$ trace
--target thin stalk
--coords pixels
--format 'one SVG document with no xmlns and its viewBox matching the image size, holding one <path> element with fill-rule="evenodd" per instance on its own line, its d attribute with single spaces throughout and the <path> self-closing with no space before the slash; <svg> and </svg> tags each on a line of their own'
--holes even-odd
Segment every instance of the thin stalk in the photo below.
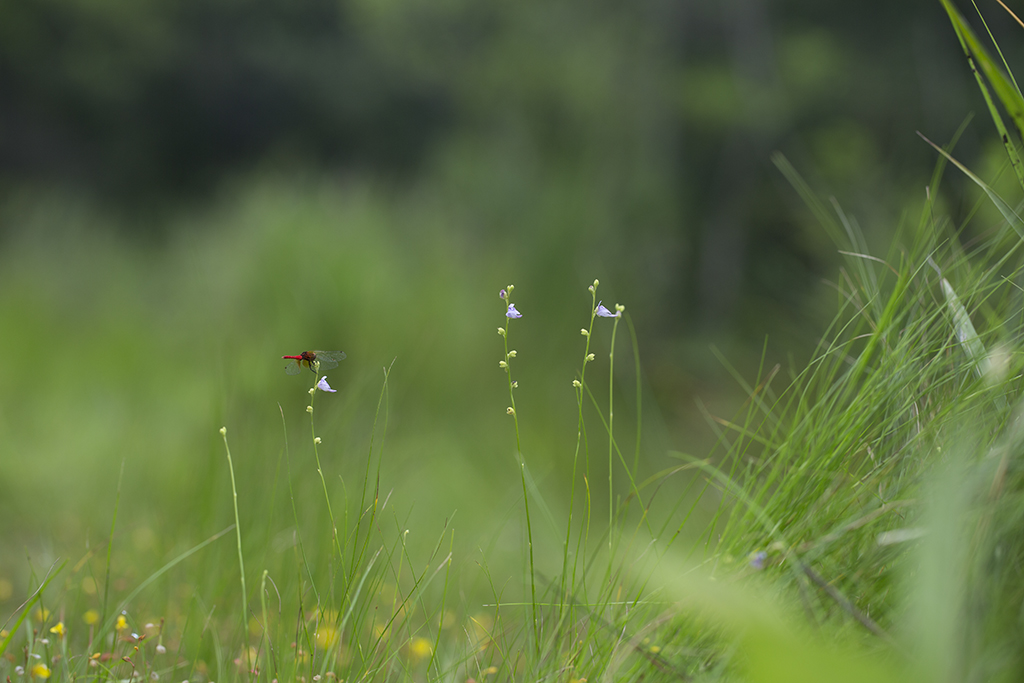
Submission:
<svg viewBox="0 0 1024 683">
<path fill-rule="evenodd" d="M 510 398 L 510 406 L 507 412 L 513 417 L 516 441 L 516 451 L 519 463 L 523 491 L 529 561 L 532 617 L 535 645 L 539 649 L 540 645 L 539 626 L 537 615 L 536 584 L 535 575 L 533 545 L 528 492 L 525 474 L 525 459 L 521 450 L 521 443 L 517 412 L 515 406 L 514 391 L 516 384 L 512 379 L 509 361 L 515 357 L 515 351 L 510 351 L 508 347 L 508 329 L 513 319 L 511 313 L 515 310 L 511 301 L 511 294 L 514 287 L 510 284 L 507 289 L 507 294 L 503 294 L 503 298 L 507 306 L 506 316 L 508 321 L 505 328 L 500 328 L 504 347 L 504 360 L 500 363 L 506 372 L 508 386 Z"/>
<path fill-rule="evenodd" d="M 110 573 L 112 549 L 122 483 L 124 470 L 124 460 L 122 459 L 115 502 L 114 512 L 112 520 L 107 552 L 104 587 L 104 593 L 100 623 L 106 623 L 109 594 Z"/>
<path fill-rule="evenodd" d="M 319 362 L 315 362 L 315 379 L 313 387 L 309 390 L 310 396 L 310 402 L 307 408 L 310 418 L 311 435 L 318 474 L 321 481 L 331 525 L 334 544 L 339 560 L 339 566 L 343 566 L 343 555 L 338 534 L 338 529 L 333 512 L 324 474 L 323 473 L 318 451 L 319 440 L 315 432 L 315 422 L 313 416 L 313 405 L 320 377 L 319 372 Z"/>
<path fill-rule="evenodd" d="M 614 445 L 613 428 L 614 406 L 613 397 L 614 375 L 614 356 L 615 342 L 617 329 L 621 316 L 616 316 L 614 321 L 609 356 L 609 394 L 608 398 L 609 404 L 608 427 L 608 477 L 609 499 L 609 550 L 613 546 L 613 526 L 614 504 L 613 493 Z"/>
<path fill-rule="evenodd" d="M 237 549 L 239 559 L 242 605 L 242 635 L 246 658 L 247 672 L 252 670 L 247 642 L 248 616 L 247 594 L 239 517 L 237 501 L 237 489 L 230 450 L 226 435 L 226 427 L 221 427 L 220 432 L 223 439 L 227 457 L 232 487 Z"/>
</svg>

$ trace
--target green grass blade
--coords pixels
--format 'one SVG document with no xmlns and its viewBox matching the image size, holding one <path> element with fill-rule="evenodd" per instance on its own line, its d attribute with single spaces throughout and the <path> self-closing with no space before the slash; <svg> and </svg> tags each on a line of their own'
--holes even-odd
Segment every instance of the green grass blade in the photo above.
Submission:
<svg viewBox="0 0 1024 683">
<path fill-rule="evenodd" d="M 969 178 L 978 185 L 994 204 L 1001 214 L 1019 235 L 1024 239 L 1024 221 L 994 190 L 941 147 L 935 144 L 922 134 L 917 134 L 965 174 Z"/>
<path fill-rule="evenodd" d="M 1000 138 L 1006 150 L 1021 187 L 1024 188 L 1024 169 L 1020 157 L 987 87 L 982 76 L 982 72 L 991 85 L 993 91 L 1016 125 L 1019 135 L 1024 139 L 1024 100 L 1019 91 L 1005 76 L 978 40 L 973 31 L 950 0 L 941 0 L 946 10 L 976 79 Z"/>
<path fill-rule="evenodd" d="M 19 608 L 21 613 L 13 627 L 9 631 L 5 638 L 0 643 L 0 655 L 2 657 L 14 635 L 29 613 L 31 609 L 41 598 L 44 590 L 62 569 L 65 565 L 67 561 L 63 561 L 56 571 L 50 570 L 49 574 L 29 599 Z"/>
</svg>

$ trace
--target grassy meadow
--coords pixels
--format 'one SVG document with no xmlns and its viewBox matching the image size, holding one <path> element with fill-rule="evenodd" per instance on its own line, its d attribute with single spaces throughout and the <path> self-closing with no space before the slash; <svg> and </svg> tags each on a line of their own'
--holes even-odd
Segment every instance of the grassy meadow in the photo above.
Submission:
<svg viewBox="0 0 1024 683">
<path fill-rule="evenodd" d="M 830 311 L 807 355 L 777 348 L 704 350 L 714 382 L 686 420 L 659 393 L 659 375 L 692 349 L 650 350 L 637 321 L 653 326 L 643 293 L 650 274 L 617 260 L 598 190 L 536 188 L 587 206 L 573 220 L 595 219 L 594 237 L 580 244 L 556 229 L 568 211 L 553 199 L 519 210 L 531 219 L 489 238 L 466 239 L 481 216 L 452 199 L 473 179 L 452 164 L 434 185 L 402 192 L 383 184 L 300 174 L 255 173 L 224 191 L 209 207 L 177 210 L 159 244 L 128 239 L 115 217 L 67 194 L 25 190 L 0 208 L 7 234 L 0 256 L 0 355 L 0 476 L 0 675 L 15 683 L 37 680 L 301 681 L 857 681 L 1018 680 L 1023 671 L 1024 595 L 1022 374 L 1024 175 L 1012 141 L 1001 177 L 980 179 L 940 149 L 935 173 L 878 250 L 837 200 L 823 200 L 781 154 L 772 158 L 781 175 L 844 260 L 813 297 Z M 1021 128 L 1024 99 L 949 6 L 955 29 L 984 76 L 978 82 Z M 286 375 L 283 356 L 317 348 L 347 352 L 338 367 Z M 943 181 L 953 173 L 970 178 L 976 201 L 967 221 L 956 220 Z M 323 374 L 335 392 L 316 389 Z"/>
</svg>

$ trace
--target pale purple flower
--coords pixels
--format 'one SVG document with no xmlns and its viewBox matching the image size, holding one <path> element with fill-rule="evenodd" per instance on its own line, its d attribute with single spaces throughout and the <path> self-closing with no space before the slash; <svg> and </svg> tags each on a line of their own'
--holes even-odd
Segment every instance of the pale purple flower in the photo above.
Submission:
<svg viewBox="0 0 1024 683">
<path fill-rule="evenodd" d="M 613 318 L 617 318 L 621 316 L 621 313 L 617 311 L 613 313 L 600 302 L 599 301 L 595 312 L 598 317 Z"/>
<path fill-rule="evenodd" d="M 753 554 L 748 564 L 754 569 L 759 570 L 763 569 L 765 562 L 767 558 L 767 552 L 763 551 L 758 552 Z"/>
<path fill-rule="evenodd" d="M 499 297 L 504 300 L 507 298 L 507 293 L 505 289 L 501 289 L 499 293 Z"/>
<path fill-rule="evenodd" d="M 517 319 L 522 317 L 522 314 L 516 310 L 514 304 L 509 304 L 508 309 L 505 316 L 511 319 L 513 318 Z"/>
<path fill-rule="evenodd" d="M 327 376 L 322 376 L 318 382 L 316 386 L 319 390 L 327 392 L 336 393 L 335 389 L 331 388 L 327 381 Z"/>
</svg>

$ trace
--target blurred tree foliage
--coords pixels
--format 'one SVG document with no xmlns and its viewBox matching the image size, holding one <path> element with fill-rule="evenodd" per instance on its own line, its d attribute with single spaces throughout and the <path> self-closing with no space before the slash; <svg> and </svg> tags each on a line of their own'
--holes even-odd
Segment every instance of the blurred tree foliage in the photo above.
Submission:
<svg viewBox="0 0 1024 683">
<path fill-rule="evenodd" d="M 469 0 L 40 0 L 0 4 L 0 176 L 7 187 L 28 182 L 77 188 L 120 207 L 167 201 L 208 191 L 230 175 L 268 164 L 295 164 L 369 175 L 458 205 L 475 238 L 489 244 L 511 234 L 540 274 L 574 254 L 581 273 L 603 258 L 610 274 L 644 273 L 642 297 L 626 288 L 622 294 L 657 302 L 662 333 L 728 327 L 760 337 L 767 320 L 807 307 L 808 286 L 826 271 L 834 247 L 794 217 L 792 195 L 770 165 L 769 153 L 780 148 L 806 173 L 837 189 L 872 231 L 889 236 L 909 193 L 919 194 L 935 156 L 913 134 L 919 128 L 940 142 L 949 138 L 977 98 L 952 33 L 938 3 L 735 0 L 710 3 L 688 0 L 484 2 Z M 960 149 L 977 150 L 977 141 L 969 133 Z"/>
</svg>

